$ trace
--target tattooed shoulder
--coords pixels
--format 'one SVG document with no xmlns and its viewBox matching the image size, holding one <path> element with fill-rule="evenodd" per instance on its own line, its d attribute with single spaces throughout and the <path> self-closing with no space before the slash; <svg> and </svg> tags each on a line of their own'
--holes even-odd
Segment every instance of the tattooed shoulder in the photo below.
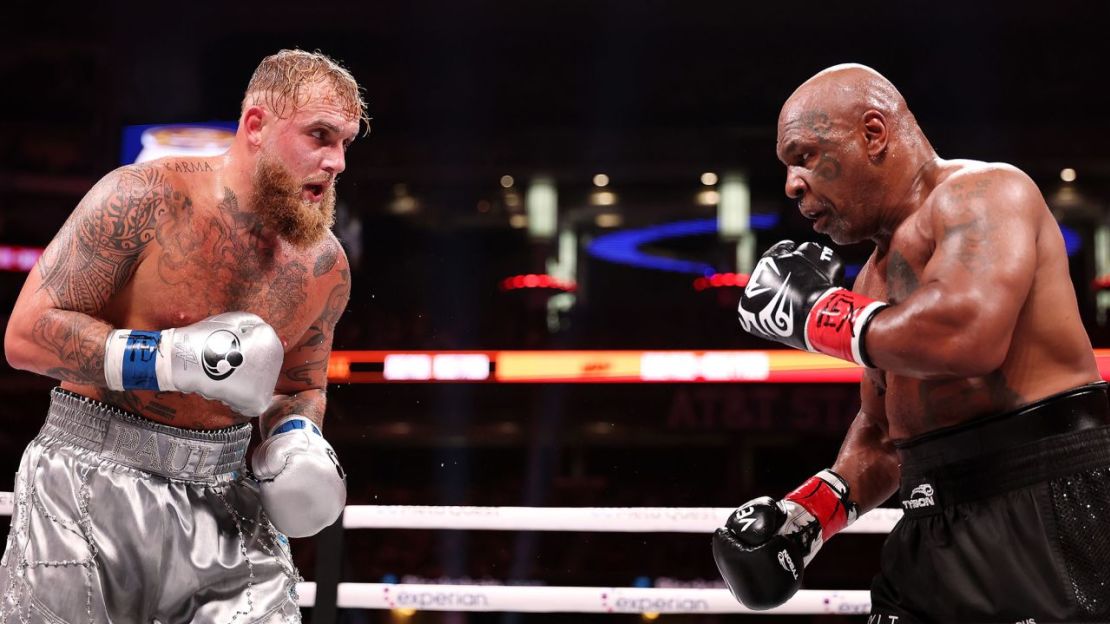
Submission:
<svg viewBox="0 0 1110 624">
<path fill-rule="evenodd" d="M 58 308 L 90 312 L 98 310 L 107 302 L 108 298 L 130 279 L 142 253 L 155 236 L 155 226 L 161 215 L 175 203 L 183 200 L 183 196 L 175 190 L 159 167 L 139 165 L 121 168 L 104 177 L 83 199 L 48 247 L 38 266 L 43 280 L 39 290 L 45 290 Z"/>
<path fill-rule="evenodd" d="M 905 299 L 917 289 L 919 284 L 918 276 L 908 261 L 897 251 L 891 251 L 887 264 L 886 277 L 890 303 L 896 303 Z"/>
</svg>

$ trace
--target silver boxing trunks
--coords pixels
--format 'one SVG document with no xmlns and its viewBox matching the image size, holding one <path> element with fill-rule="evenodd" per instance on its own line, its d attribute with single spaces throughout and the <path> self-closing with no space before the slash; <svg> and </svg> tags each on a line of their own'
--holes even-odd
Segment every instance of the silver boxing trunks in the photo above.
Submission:
<svg viewBox="0 0 1110 624">
<path fill-rule="evenodd" d="M 68 623 L 209 623 L 300 622 L 294 586 L 300 578 L 292 563 L 285 538 L 276 533 L 263 514 L 256 484 L 242 469 L 251 431 L 249 424 L 216 431 L 185 430 L 158 424 L 76 394 L 54 389 L 45 425 L 23 454 L 16 478 L 12 523 L 0 568 L 0 623 L 31 622 Z"/>
</svg>

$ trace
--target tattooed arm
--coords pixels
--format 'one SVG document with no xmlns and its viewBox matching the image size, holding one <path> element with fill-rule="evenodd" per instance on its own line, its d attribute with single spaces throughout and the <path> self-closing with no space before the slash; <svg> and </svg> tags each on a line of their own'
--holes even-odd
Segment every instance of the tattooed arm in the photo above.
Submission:
<svg viewBox="0 0 1110 624">
<path fill-rule="evenodd" d="M 1025 175 L 1014 169 L 995 168 L 951 177 L 934 190 L 931 227 L 936 247 L 921 276 L 919 287 L 904 300 L 876 315 L 866 332 L 866 350 L 876 367 L 897 374 L 922 378 L 975 377 L 989 374 L 1002 366 L 1010 346 L 1019 315 L 1029 295 L 1037 264 L 1037 239 L 1040 221 L 1049 215 L 1039 190 Z"/>
<path fill-rule="evenodd" d="M 270 408 L 262 417 L 259 423 L 262 431 L 269 431 L 271 427 L 289 415 L 298 414 L 306 417 L 322 428 L 326 402 L 327 369 L 336 324 L 345 309 L 350 296 L 350 272 L 347 259 L 337 241 L 331 240 L 332 248 L 321 255 L 313 271 L 316 278 L 322 284 L 317 292 L 327 295 L 323 310 L 307 331 L 298 344 L 286 353 L 283 368 L 275 390 L 277 396 Z"/>
<path fill-rule="evenodd" d="M 346 500 L 346 477 L 334 450 L 320 432 L 326 404 L 325 394 L 328 362 L 336 324 L 350 297 L 350 278 L 348 264 L 337 241 L 329 236 L 318 256 L 314 271 L 314 284 L 302 305 L 309 305 L 326 297 L 316 319 L 295 346 L 286 353 L 284 364 L 275 392 L 279 396 L 258 422 L 264 438 L 253 454 L 251 460 L 252 471 L 258 481 L 261 500 L 270 521 L 279 532 L 291 537 L 305 537 L 316 533 L 335 522 L 342 513 Z"/>
<path fill-rule="evenodd" d="M 86 195 L 49 245 L 26 281 L 10 318 L 5 337 L 5 354 L 11 366 L 69 382 L 104 386 L 104 351 L 106 337 L 113 328 L 97 316 L 117 292 L 128 283 L 154 234 L 154 225 L 174 191 L 155 167 L 123 167 L 105 176 Z"/>
</svg>

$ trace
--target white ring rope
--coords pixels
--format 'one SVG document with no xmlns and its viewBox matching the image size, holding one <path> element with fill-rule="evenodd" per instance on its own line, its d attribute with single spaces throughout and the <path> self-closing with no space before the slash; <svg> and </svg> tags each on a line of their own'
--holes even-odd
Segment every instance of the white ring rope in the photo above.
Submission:
<svg viewBox="0 0 1110 624">
<path fill-rule="evenodd" d="M 751 611 L 736 601 L 726 589 L 619 588 L 599 587 L 383 584 L 378 583 L 339 583 L 337 604 L 339 608 L 402 609 L 441 611 L 559 612 L 594 613 L 743 613 L 800 614 L 862 614 L 870 611 L 870 592 L 863 590 L 801 590 L 782 606 L 763 612 Z M 313 606 L 316 589 L 314 583 L 302 583 L 297 586 L 301 606 Z"/>
<path fill-rule="evenodd" d="M 560 508 L 448 506 L 394 506 L 350 505 L 345 508 L 342 523 L 345 528 L 485 530 L 640 532 L 711 533 L 725 521 L 734 508 L 609 507 L 582 507 Z M 861 517 L 842 532 L 849 533 L 888 533 L 903 515 L 901 509 L 877 508 Z M 13 493 L 0 491 L 0 515 L 11 515 L 13 508 Z"/>
<path fill-rule="evenodd" d="M 346 507 L 343 517 L 344 528 L 495 530 L 709 533 L 722 525 L 735 508 L 679 508 L 661 507 L 631 508 L 583 507 L 561 508 L 516 507 L 414 506 L 386 506 L 352 505 Z M 844 531 L 850 533 L 888 533 L 904 514 L 898 509 L 878 508 L 861 517 Z"/>
<path fill-rule="evenodd" d="M 466 611 L 612 613 L 755 613 L 737 602 L 726 589 L 642 588 L 477 585 L 433 585 L 366 583 L 338 583 L 337 606 L 343 608 Z M 709 533 L 722 524 L 733 510 L 728 508 L 560 508 L 393 506 L 350 505 L 344 510 L 343 523 L 344 528 L 646 532 Z M 789 602 L 765 613 L 782 614 L 865 614 L 871 609 L 868 590 L 800 590 Z M 902 516 L 901 510 L 881 508 L 869 512 L 844 531 L 855 533 L 887 533 Z M 312 607 L 315 603 L 316 583 L 304 582 L 297 585 L 300 607 Z M 11 515 L 14 501 L 12 492 L 0 492 L 0 515 Z"/>
</svg>

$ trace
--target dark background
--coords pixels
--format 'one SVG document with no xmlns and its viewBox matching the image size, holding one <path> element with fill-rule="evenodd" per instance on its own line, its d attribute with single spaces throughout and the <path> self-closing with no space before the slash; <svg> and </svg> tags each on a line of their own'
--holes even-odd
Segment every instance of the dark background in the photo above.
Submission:
<svg viewBox="0 0 1110 624">
<path fill-rule="evenodd" d="M 696 292 L 692 276 L 613 265 L 579 253 L 577 302 L 553 326 L 548 323 L 547 292 L 501 292 L 496 285 L 511 274 L 542 273 L 554 246 L 510 225 L 519 195 L 536 176 L 550 176 L 558 186 L 560 226 L 578 234 L 580 249 L 601 232 L 596 215 L 617 214 L 624 228 L 715 216 L 715 208 L 695 204 L 701 172 L 747 172 L 754 213 L 779 216 L 776 228 L 756 233 L 759 250 L 782 238 L 814 236 L 782 193 L 783 171 L 774 154 L 775 121 L 781 103 L 799 83 L 825 66 L 854 60 L 875 67 L 898 85 L 941 157 L 1011 162 L 1037 180 L 1058 220 L 1078 233 L 1083 245 L 1071 264 L 1083 315 L 1096 347 L 1110 344 L 1098 316 L 1094 232 L 1106 223 L 1110 162 L 1106 64 L 1110 10 L 1102 3 L 860 2 L 505 2 L 311 3 L 280 1 L 223 4 L 113 2 L 101 6 L 16 2 L 1 8 L 0 244 L 44 246 L 95 179 L 119 164 L 121 128 L 127 124 L 236 119 L 247 80 L 260 58 L 284 47 L 318 49 L 342 61 L 365 87 L 373 132 L 352 146 L 341 182 L 339 234 L 352 258 L 355 290 L 336 337 L 336 349 L 766 348 L 735 327 L 736 289 Z M 757 494 L 780 494 L 831 461 L 859 400 L 851 385 L 376 385 L 335 386 L 330 393 L 328 435 L 350 473 L 350 504 L 734 506 Z M 622 586 L 663 577 L 694 583 L 717 580 L 706 536 L 406 531 L 348 532 L 343 580 L 370 582 L 405 577 Z M 5 368 L 0 372 L 0 474 L 12 475 L 22 448 L 40 425 L 51 381 Z M 806 574 L 808 587 L 863 589 L 876 568 L 879 536 L 844 536 L 830 544 Z M 656 252 L 735 269 L 731 244 L 708 235 L 661 246 Z M 639 621 L 639 616 L 416 614 L 412 622 Z M 833 621 L 830 617 L 663 616 L 660 622 Z M 606 208 L 590 204 L 592 176 L 606 172 L 620 201 Z M 0 273 L 0 309 L 10 310 L 24 275 Z M 294 545 L 305 576 L 312 579 L 315 544 L 305 539 Z M 403 621 L 386 612 L 348 612 L 349 622 Z M 849 262 L 861 262 L 870 249 L 860 246 L 841 250 Z M 1064 166 L 1078 171 L 1074 184 L 1060 181 Z M 506 173 L 518 182 L 511 192 L 498 185 Z M 756 418 L 770 404 L 777 419 Z"/>
</svg>

